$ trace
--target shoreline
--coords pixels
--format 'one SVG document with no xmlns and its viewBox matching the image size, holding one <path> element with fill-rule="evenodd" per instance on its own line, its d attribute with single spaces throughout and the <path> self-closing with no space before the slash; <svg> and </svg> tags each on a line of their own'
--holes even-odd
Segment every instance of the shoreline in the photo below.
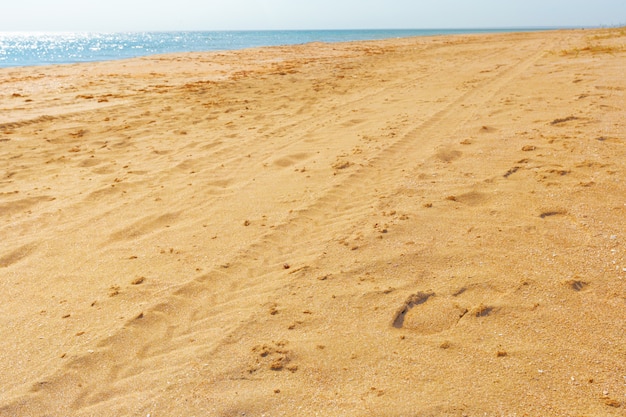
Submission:
<svg viewBox="0 0 626 417">
<path fill-rule="evenodd" d="M 1 308 L 0 415 L 276 415 L 293 416 L 334 415 L 621 415 L 626 404 L 624 351 L 626 312 L 626 120 L 624 116 L 626 32 L 623 28 L 408 38 L 334 44 L 321 43 L 220 52 L 173 54 L 77 65 L 0 69 L 0 232 Z"/>
<path fill-rule="evenodd" d="M 66 42 L 76 43 L 75 35 L 79 34 L 84 38 L 83 42 L 88 42 L 88 36 L 108 36 L 121 37 L 131 34 L 138 36 L 170 34 L 179 36 L 189 34 L 221 36 L 225 34 L 232 35 L 242 34 L 251 35 L 247 41 L 241 38 L 250 45 L 244 46 L 227 47 L 221 48 L 213 46 L 205 50 L 196 49 L 188 51 L 175 47 L 176 51 L 168 51 L 113 58 L 95 56 L 91 58 L 77 58 L 56 62 L 44 62 L 32 64 L 13 64 L 9 65 L 0 60 L 0 68 L 18 68 L 37 67 L 51 65 L 67 65 L 116 61 L 174 53 L 194 53 L 220 52 L 253 48 L 294 46 L 314 42 L 333 43 L 371 41 L 415 37 L 446 36 L 469 34 L 512 33 L 521 33 L 560 30 L 576 30 L 572 28 L 542 27 L 520 28 L 482 28 L 434 29 L 359 29 L 295 30 L 246 30 L 224 31 L 166 31 L 138 32 L 22 32 L 0 32 L 0 36 L 11 36 L 32 37 L 33 34 L 60 37 L 71 35 L 71 39 Z M 284 34 L 290 34 L 291 38 L 285 37 L 282 41 L 276 40 L 266 40 L 267 45 L 256 39 L 253 34 L 274 35 L 282 39 Z M 150 44 L 151 40 L 145 39 L 144 42 L 132 47 L 153 48 Z M 311 34 L 327 34 L 320 38 Z M 337 34 L 352 34 L 346 38 Z M 83 49 L 89 45 L 75 45 Z M 51 44 L 50 47 L 57 48 L 58 44 Z M 9 43 L 8 49 L 10 58 L 11 47 Z M 97 49 L 102 48 L 102 44 L 98 44 Z M 385 37 L 379 36 L 385 33 Z"/>
</svg>

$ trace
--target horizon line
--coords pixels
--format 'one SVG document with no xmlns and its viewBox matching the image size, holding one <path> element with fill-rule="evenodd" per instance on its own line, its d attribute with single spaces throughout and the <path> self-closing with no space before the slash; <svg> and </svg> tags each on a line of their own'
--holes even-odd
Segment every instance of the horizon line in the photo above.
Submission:
<svg viewBox="0 0 626 417">
<path fill-rule="evenodd" d="M 292 28 L 270 29 L 160 29 L 144 29 L 122 30 L 89 30 L 55 29 L 47 30 L 43 29 L 31 30 L 26 29 L 14 30 L 0 30 L 0 33 L 106 33 L 135 33 L 158 32 L 164 33 L 169 32 L 283 32 L 316 31 L 320 32 L 329 31 L 438 31 L 485 30 L 529 30 L 587 29 L 592 29 L 615 28 L 626 27 L 626 24 L 619 24 L 615 25 L 532 25 L 526 26 L 522 25 L 508 26 L 440 27 L 424 27 L 420 28 L 400 27 L 376 27 L 344 28 L 310 28 L 296 29 Z"/>
</svg>

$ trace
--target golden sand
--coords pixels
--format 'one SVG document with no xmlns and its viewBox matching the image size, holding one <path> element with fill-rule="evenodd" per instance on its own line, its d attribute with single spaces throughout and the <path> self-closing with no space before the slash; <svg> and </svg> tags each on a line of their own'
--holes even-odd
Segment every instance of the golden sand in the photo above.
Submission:
<svg viewBox="0 0 626 417">
<path fill-rule="evenodd" d="M 156 56 L 124 61 L 0 70 L 0 416 L 579 416 L 623 416 L 626 411 L 626 33 L 625 29 L 420 38 L 338 44 L 313 44 L 229 52 Z"/>
</svg>

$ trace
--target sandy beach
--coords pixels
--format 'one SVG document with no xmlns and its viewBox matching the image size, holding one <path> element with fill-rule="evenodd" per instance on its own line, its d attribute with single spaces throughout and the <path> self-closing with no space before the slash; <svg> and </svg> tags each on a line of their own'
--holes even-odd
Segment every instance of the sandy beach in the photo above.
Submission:
<svg viewBox="0 0 626 417">
<path fill-rule="evenodd" d="M 626 406 L 626 29 L 601 29 L 415 38 L 155 56 L 113 62 L 0 69 L 0 416 L 624 416 Z"/>
</svg>

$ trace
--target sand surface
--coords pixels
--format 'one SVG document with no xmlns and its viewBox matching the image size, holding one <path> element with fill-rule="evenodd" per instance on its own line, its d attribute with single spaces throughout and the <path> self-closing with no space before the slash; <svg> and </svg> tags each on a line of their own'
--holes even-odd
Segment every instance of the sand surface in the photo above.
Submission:
<svg viewBox="0 0 626 417">
<path fill-rule="evenodd" d="M 626 35 L 625 29 L 421 38 L 339 44 L 313 44 L 230 52 L 158 56 L 115 62 L 0 70 L 0 416 L 623 416 L 626 412 Z"/>
</svg>

